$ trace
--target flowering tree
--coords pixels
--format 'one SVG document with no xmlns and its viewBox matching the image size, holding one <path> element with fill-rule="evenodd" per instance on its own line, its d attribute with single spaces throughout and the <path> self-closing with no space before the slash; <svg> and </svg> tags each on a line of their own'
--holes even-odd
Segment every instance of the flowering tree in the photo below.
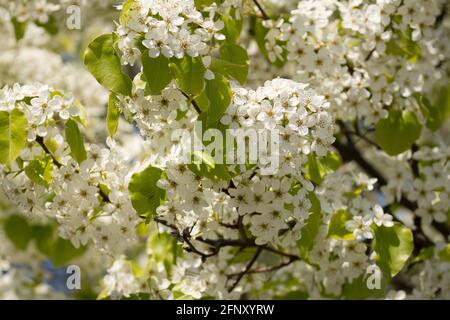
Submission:
<svg viewBox="0 0 450 320">
<path fill-rule="evenodd" d="M 450 111 L 449 63 L 450 7 L 447 0 L 317 0 L 127 0 L 114 8 L 109 1 L 0 1 L 2 37 L 0 111 L 0 170 L 2 191 L 0 219 L 0 298 L 206 299 L 257 298 L 280 299 L 418 299 L 450 298 L 450 158 L 448 118 Z M 62 290 L 54 284 L 55 268 L 74 266 L 81 278 Z M 70 30 L 68 19 L 78 20 L 81 30 Z M 76 62 L 82 48 L 82 64 Z"/>
</svg>

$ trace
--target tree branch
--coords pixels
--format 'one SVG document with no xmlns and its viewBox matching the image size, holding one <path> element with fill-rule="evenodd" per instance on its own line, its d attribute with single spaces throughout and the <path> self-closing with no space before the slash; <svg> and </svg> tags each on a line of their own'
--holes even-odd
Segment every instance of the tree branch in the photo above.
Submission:
<svg viewBox="0 0 450 320">
<path fill-rule="evenodd" d="M 267 20 L 271 19 L 270 18 L 269 16 L 265 11 L 258 1 L 259 0 L 253 0 L 254 3 L 258 9 L 261 13 L 262 17 Z"/>
<path fill-rule="evenodd" d="M 180 88 L 179 90 L 188 100 L 192 105 L 198 114 L 201 114 L 202 112 L 198 105 L 193 98 L 192 100 L 189 95 L 182 90 Z"/>
<path fill-rule="evenodd" d="M 372 177 L 376 178 L 378 183 L 381 185 L 386 185 L 387 183 L 386 179 L 382 176 L 380 172 L 377 170 L 369 163 L 365 160 L 359 151 L 354 145 L 349 143 L 345 144 L 341 143 L 338 139 L 333 144 L 345 162 L 355 161 L 366 173 Z"/>
<path fill-rule="evenodd" d="M 244 270 L 237 275 L 237 278 L 234 283 L 228 290 L 228 292 L 232 292 L 239 283 L 244 276 L 248 273 L 258 258 L 261 253 L 263 249 L 262 247 L 258 247 L 258 248 L 254 255 L 247 265 L 246 266 Z"/>
<path fill-rule="evenodd" d="M 44 151 L 44 152 L 50 156 L 54 164 L 59 168 L 61 168 L 63 165 L 58 161 L 45 144 L 45 143 L 42 137 L 38 136 L 36 139 L 36 141 L 41 147 Z M 100 187 L 101 186 L 97 186 L 98 190 L 99 190 L 99 194 L 105 203 L 106 202 L 110 202 L 110 200 L 108 196 Z"/>
<path fill-rule="evenodd" d="M 265 268 L 262 268 L 248 271 L 247 274 L 262 273 L 267 273 L 277 271 L 280 269 L 289 265 L 296 261 L 298 261 L 298 259 L 297 259 L 292 258 L 288 260 L 277 265 Z M 235 277 L 239 275 L 241 273 L 232 273 L 234 274 L 229 274 L 228 277 Z"/>
<path fill-rule="evenodd" d="M 368 175 L 377 179 L 377 182 L 380 187 L 387 185 L 387 180 L 376 168 L 365 159 L 355 145 L 349 132 L 346 128 L 345 124 L 341 122 L 338 122 L 346 138 L 346 145 L 337 139 L 333 145 L 337 150 L 345 162 L 355 161 Z M 414 238 L 416 248 L 419 249 L 433 244 L 425 235 L 421 227 L 421 217 L 416 216 L 414 221 L 416 228 L 416 235 Z M 412 202 L 403 195 L 399 201 L 399 204 L 413 212 L 417 210 L 418 207 L 416 203 Z M 444 224 L 433 221 L 432 226 L 442 234 L 446 240 L 449 236 L 449 228 Z M 415 161 L 411 161 L 411 166 L 414 173 L 418 175 L 418 163 Z M 417 149 L 417 146 L 413 146 L 413 150 Z"/>
<path fill-rule="evenodd" d="M 43 138 L 39 136 L 36 137 L 36 142 L 39 144 L 46 154 L 47 154 L 51 157 L 54 164 L 59 168 L 63 167 L 62 166 L 62 165 L 55 157 L 50 151 L 47 146 L 46 146 Z"/>
</svg>

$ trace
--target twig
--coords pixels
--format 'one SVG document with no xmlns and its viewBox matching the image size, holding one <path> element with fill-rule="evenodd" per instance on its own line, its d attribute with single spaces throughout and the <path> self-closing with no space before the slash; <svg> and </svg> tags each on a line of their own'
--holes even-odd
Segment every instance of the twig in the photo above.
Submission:
<svg viewBox="0 0 450 320">
<path fill-rule="evenodd" d="M 348 143 L 346 144 L 341 143 L 339 140 L 336 140 L 334 144 L 333 144 L 343 159 L 343 160 L 347 162 L 354 161 L 366 172 L 371 176 L 377 178 L 377 182 L 381 185 L 386 185 L 387 183 L 386 179 L 370 164 L 365 160 L 355 146 Z"/>
<path fill-rule="evenodd" d="M 192 100 L 191 98 L 187 93 L 180 89 L 179 90 L 188 100 L 192 105 L 198 114 L 201 114 L 202 112 L 198 105 L 193 98 Z"/>
<path fill-rule="evenodd" d="M 288 259 L 300 260 L 300 257 L 292 254 L 286 253 L 271 247 L 267 246 L 263 246 L 262 248 L 267 251 L 286 257 L 290 258 Z"/>
<path fill-rule="evenodd" d="M 366 136 L 356 131 L 348 130 L 347 132 L 350 134 L 355 136 L 365 141 L 369 144 L 373 146 L 377 149 L 381 149 L 379 145 Z"/>
<path fill-rule="evenodd" d="M 346 137 L 347 143 L 344 144 L 338 140 L 335 141 L 334 145 L 340 154 L 344 161 L 348 162 L 350 161 L 354 161 L 370 176 L 377 178 L 377 182 L 380 187 L 388 184 L 386 178 L 365 159 L 355 145 L 348 130 L 343 130 L 343 132 Z M 425 246 L 433 244 L 428 240 L 421 228 L 421 217 L 416 217 L 414 222 L 416 227 L 415 238 L 415 247 L 419 249 Z M 413 212 L 418 208 L 417 204 L 409 200 L 403 195 L 399 201 L 399 204 Z M 447 239 L 449 236 L 449 228 L 444 224 L 433 221 L 432 226 L 442 234 Z M 346 125 L 341 122 L 337 122 L 342 127 Z M 418 169 L 413 168 L 413 171 Z"/>
<path fill-rule="evenodd" d="M 444 4 L 443 8 L 441 12 L 436 18 L 435 24 L 435 28 L 437 28 L 441 25 L 445 18 L 448 13 L 448 5 Z"/>
<path fill-rule="evenodd" d="M 248 240 L 248 238 L 246 232 L 244 228 L 243 221 L 243 216 L 241 215 L 239 215 L 237 223 L 237 226 L 240 234 L 243 239 Z"/>
<path fill-rule="evenodd" d="M 159 218 L 155 218 L 155 222 L 159 223 L 173 230 L 173 233 L 177 239 L 179 239 L 185 242 L 191 250 L 193 252 L 199 255 L 203 258 L 207 258 L 215 255 L 219 253 L 220 249 L 224 247 L 237 247 L 241 249 L 248 248 L 256 247 L 260 250 L 265 250 L 281 256 L 289 258 L 289 260 L 295 261 L 300 260 L 299 256 L 287 253 L 281 251 L 266 245 L 262 246 L 255 244 L 254 240 L 250 239 L 246 236 L 239 239 L 227 239 L 221 238 L 213 240 L 214 239 L 205 239 L 201 237 L 194 238 L 195 240 L 204 243 L 213 247 L 212 253 L 204 253 L 197 249 L 192 243 L 187 235 L 181 235 L 177 227 Z"/>
<path fill-rule="evenodd" d="M 267 20 L 270 19 L 269 15 L 267 14 L 263 8 L 259 3 L 258 0 L 253 0 L 254 4 L 256 5 L 258 9 L 261 13 L 263 18 Z"/>
<path fill-rule="evenodd" d="M 51 157 L 54 164 L 59 168 L 63 167 L 62 166 L 62 165 L 55 157 L 50 151 L 47 146 L 46 146 L 42 137 L 38 136 L 37 138 L 36 136 L 36 141 L 41 147 L 44 151 L 46 153 Z"/>
<path fill-rule="evenodd" d="M 412 153 L 410 161 L 410 165 L 413 173 L 415 177 L 419 177 L 420 174 L 419 169 L 419 164 L 417 160 L 413 158 L 414 153 L 418 151 L 419 147 L 418 148 L 417 144 L 413 144 L 411 148 L 411 153 Z"/>
<path fill-rule="evenodd" d="M 299 259 L 293 259 L 293 258 L 277 265 L 265 268 L 262 268 L 248 271 L 247 274 L 262 273 L 267 273 L 275 271 L 277 271 L 282 268 L 287 266 L 298 260 Z M 239 275 L 241 273 L 232 273 L 234 274 L 229 274 L 228 277 L 235 277 Z"/>
<path fill-rule="evenodd" d="M 183 239 L 184 241 L 188 246 L 191 251 L 201 256 L 203 260 L 204 260 L 210 257 L 217 255 L 220 249 L 219 248 L 215 248 L 212 253 L 206 253 L 202 252 L 195 247 L 189 239 L 189 237 L 185 235 L 183 235 Z"/>
<path fill-rule="evenodd" d="M 233 285 L 228 289 L 228 292 L 232 292 L 236 287 L 244 276 L 248 273 L 258 258 L 261 253 L 263 249 L 262 247 L 258 247 L 258 248 L 254 255 L 247 265 L 246 266 L 244 270 L 237 275 L 237 278 Z"/>
<path fill-rule="evenodd" d="M 235 224 L 225 223 L 223 222 L 219 222 L 220 225 L 227 228 L 234 229 L 238 229 L 238 226 Z"/>
<path fill-rule="evenodd" d="M 204 260 L 217 254 L 218 254 L 220 247 L 214 247 L 213 251 L 210 253 L 205 253 L 197 249 L 193 244 L 190 239 L 190 235 L 189 233 L 185 233 L 181 234 L 176 226 L 170 224 L 163 220 L 159 218 L 155 218 L 155 222 L 159 223 L 165 226 L 171 228 L 176 238 L 183 241 L 188 246 L 190 251 L 197 254 L 201 256 L 203 260 Z"/>
</svg>

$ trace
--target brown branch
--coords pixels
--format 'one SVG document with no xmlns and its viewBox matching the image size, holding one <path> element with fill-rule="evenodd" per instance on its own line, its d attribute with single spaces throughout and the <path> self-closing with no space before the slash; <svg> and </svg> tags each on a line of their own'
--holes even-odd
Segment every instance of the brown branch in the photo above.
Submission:
<svg viewBox="0 0 450 320">
<path fill-rule="evenodd" d="M 254 3 L 258 9 L 261 13 L 262 17 L 266 20 L 269 20 L 270 18 L 269 16 L 265 11 L 258 1 L 259 0 L 253 0 Z"/>
<path fill-rule="evenodd" d="M 181 234 L 177 227 L 160 218 L 155 218 L 155 222 L 159 223 L 163 225 L 172 229 L 174 236 L 181 241 L 185 242 L 188 246 L 191 252 L 193 252 L 199 255 L 204 259 L 211 257 L 218 254 L 221 248 L 226 247 L 237 247 L 241 250 L 245 248 L 250 248 L 255 247 L 259 250 L 265 250 L 283 257 L 289 258 L 290 263 L 297 261 L 301 259 L 299 256 L 287 253 L 271 247 L 267 245 L 257 245 L 254 241 L 254 239 L 249 239 L 245 233 L 245 237 L 241 234 L 241 239 L 226 239 L 222 238 L 216 239 L 207 239 L 200 237 L 195 238 L 195 240 L 206 244 L 213 248 L 211 253 L 206 253 L 202 252 L 195 247 L 192 243 L 188 234 L 186 233 Z M 284 264 L 279 266 L 279 268 L 283 268 Z M 239 224 L 239 220 L 236 226 L 236 228 Z"/>
<path fill-rule="evenodd" d="M 184 232 L 181 234 L 176 226 L 170 224 L 164 220 L 163 220 L 159 218 L 155 218 L 155 222 L 159 223 L 163 225 L 172 229 L 173 233 L 177 239 L 182 240 L 183 243 L 187 244 L 188 248 L 187 252 L 188 251 L 190 251 L 201 256 L 202 260 L 204 260 L 208 258 L 218 254 L 220 247 L 214 247 L 213 251 L 210 253 L 205 253 L 196 248 L 190 239 L 190 233 L 188 232 Z"/>
<path fill-rule="evenodd" d="M 445 18 L 448 13 L 448 4 L 444 4 L 443 8 L 440 13 L 436 18 L 435 24 L 435 28 L 438 28 L 442 23 L 445 19 Z"/>
<path fill-rule="evenodd" d="M 351 141 L 346 144 L 341 143 L 337 138 L 333 145 L 337 150 L 345 162 L 355 161 L 362 169 L 372 177 L 377 178 L 377 182 L 381 185 L 386 185 L 387 183 L 386 179 L 382 176 L 380 172 L 374 168 L 371 164 L 366 161 L 359 151 Z"/>
<path fill-rule="evenodd" d="M 99 191 L 99 195 L 100 195 L 104 202 L 110 202 L 109 196 L 105 193 L 103 191 L 100 187 L 98 187 Z"/>
<path fill-rule="evenodd" d="M 263 249 L 262 247 L 258 247 L 258 248 L 254 255 L 247 265 L 246 266 L 244 270 L 237 275 L 237 278 L 233 284 L 228 290 L 228 292 L 232 292 L 236 287 L 244 276 L 248 273 L 258 258 L 261 253 Z"/>
<path fill-rule="evenodd" d="M 387 181 L 385 177 L 371 164 L 362 156 L 361 151 L 357 149 L 348 130 L 345 129 L 346 125 L 342 122 L 338 122 L 347 140 L 345 144 L 336 139 L 334 146 L 337 150 L 345 162 L 355 161 L 367 174 L 377 179 L 377 182 L 380 187 L 387 185 Z M 425 235 L 421 227 L 421 217 L 415 217 L 415 226 L 416 228 L 414 240 L 416 249 L 419 250 L 422 248 L 433 244 Z M 418 208 L 417 204 L 411 201 L 404 196 L 403 195 L 399 201 L 399 204 L 413 212 Z M 432 226 L 442 234 L 447 239 L 449 235 L 449 228 L 444 224 L 433 221 Z M 412 164 L 412 171 L 418 174 L 418 163 L 413 161 Z M 412 146 L 414 151 L 417 146 Z"/>
<path fill-rule="evenodd" d="M 183 235 L 183 239 L 184 241 L 188 246 L 190 251 L 199 255 L 200 255 L 203 261 L 210 257 L 217 255 L 220 249 L 219 248 L 215 248 L 212 253 L 206 253 L 202 252 L 195 247 L 192 243 L 187 235 Z"/>
<path fill-rule="evenodd" d="M 36 139 L 36 141 L 41 147 L 44 151 L 44 152 L 50 156 L 54 164 L 59 168 L 61 168 L 63 165 L 58 161 L 45 144 L 43 138 L 38 136 Z M 110 202 L 110 200 L 108 196 L 100 187 L 101 186 L 97 186 L 98 190 L 99 190 L 99 194 L 105 203 L 106 202 Z"/>
<path fill-rule="evenodd" d="M 286 253 L 271 247 L 267 246 L 263 246 L 263 250 L 264 248 L 265 250 L 273 253 L 279 255 L 289 258 L 289 259 L 300 260 L 300 257 L 292 254 Z"/>
<path fill-rule="evenodd" d="M 418 151 L 419 147 L 418 148 L 417 144 L 413 144 L 411 148 L 411 151 L 412 155 L 410 161 L 409 160 L 410 166 L 415 177 L 419 177 L 420 174 L 419 169 L 419 164 L 417 160 L 413 158 L 413 154 Z"/>
<path fill-rule="evenodd" d="M 258 246 L 254 243 L 255 242 L 250 240 L 236 239 L 224 239 L 222 238 L 214 240 L 212 239 L 207 239 L 200 237 L 195 239 L 199 241 L 214 247 L 220 247 L 218 248 L 225 247 L 233 246 L 238 247 L 254 247 Z"/>
<path fill-rule="evenodd" d="M 296 261 L 298 261 L 298 259 L 295 259 L 293 258 L 274 266 L 263 268 L 252 270 L 250 270 L 246 273 L 248 274 L 261 273 L 267 273 L 277 271 L 291 264 Z M 241 273 L 232 273 L 234 274 L 229 274 L 228 277 L 235 277 L 239 275 Z"/>
<path fill-rule="evenodd" d="M 44 140 L 42 137 L 38 136 L 37 138 L 36 136 L 36 142 L 39 144 L 46 154 L 47 154 L 51 157 L 54 164 L 59 168 L 63 167 L 62 166 L 62 164 L 58 161 L 45 144 Z"/>
<path fill-rule="evenodd" d="M 198 105 L 193 98 L 192 100 L 191 98 L 187 93 L 180 89 L 179 90 L 183 95 L 184 96 L 185 96 L 192 105 L 198 114 L 201 114 L 202 112 Z"/>
<path fill-rule="evenodd" d="M 238 226 L 235 224 L 220 222 L 219 223 L 220 225 L 227 228 L 232 229 L 238 229 Z"/>
</svg>

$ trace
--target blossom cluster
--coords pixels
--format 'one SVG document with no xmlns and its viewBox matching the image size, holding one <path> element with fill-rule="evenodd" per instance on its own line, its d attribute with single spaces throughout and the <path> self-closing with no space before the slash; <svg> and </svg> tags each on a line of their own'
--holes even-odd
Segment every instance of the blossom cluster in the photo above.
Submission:
<svg viewBox="0 0 450 320">
<path fill-rule="evenodd" d="M 193 0 L 163 1 L 138 0 L 133 2 L 129 10 L 122 13 L 121 22 L 117 30 L 119 37 L 118 46 L 121 52 L 121 59 L 123 64 L 134 65 L 139 58 L 141 53 L 140 48 L 148 49 L 148 57 L 155 58 L 161 56 L 180 59 L 185 56 L 196 57 L 202 57 L 204 64 L 207 68 L 211 60 L 211 53 L 226 37 L 220 32 L 224 27 L 220 12 L 233 4 L 224 5 L 220 10 L 211 6 L 203 15 L 196 7 Z M 211 72 L 205 74 L 206 77 L 212 77 Z"/>
<path fill-rule="evenodd" d="M 8 0 L 0 0 L 0 8 L 4 8 L 8 10 L 9 15 L 20 23 L 31 21 L 41 25 L 45 25 L 49 23 L 55 13 L 60 13 L 64 9 L 70 5 L 74 5 L 86 8 L 89 6 L 96 6 L 103 8 L 112 5 L 113 1 L 109 0 L 55 0 L 16 0 L 12 1 Z"/>
<path fill-rule="evenodd" d="M 49 18 L 51 14 L 59 10 L 62 7 L 58 4 L 50 1 L 44 0 L 31 1 L 27 0 L 13 1 L 3 0 L 0 2 L 0 6 L 7 8 L 10 13 L 14 17 L 20 22 L 27 22 L 28 20 L 35 21 L 42 24 L 45 24 L 49 22 Z"/>
<path fill-rule="evenodd" d="M 5 111 L 19 110 L 26 116 L 29 145 L 21 151 L 20 157 L 9 167 L 2 166 L 2 186 L 6 195 L 24 212 L 32 219 L 45 220 L 49 218 L 58 220 L 60 236 L 71 241 L 77 247 L 91 242 L 105 253 L 121 251 L 127 242 L 135 238 L 135 227 L 139 219 L 131 204 L 128 196 L 127 183 L 129 176 L 128 163 L 120 149 L 113 140 L 109 140 L 107 149 L 92 143 L 88 145 L 86 159 L 78 163 L 71 157 L 71 149 L 65 139 L 69 139 L 67 131 L 64 137 L 58 128 L 69 120 L 79 118 L 80 111 L 72 98 L 52 89 L 47 86 L 37 85 L 20 86 L 16 84 L 11 88 L 5 87 L 1 92 L 0 110 Z M 44 162 L 44 172 L 37 180 L 27 169 L 37 163 Z"/>
<path fill-rule="evenodd" d="M 248 169 L 230 164 L 229 169 L 237 169 L 240 174 L 233 179 L 233 187 L 229 187 L 225 181 L 214 182 L 197 176 L 182 161 L 182 148 L 177 148 L 177 141 L 173 141 L 172 132 L 180 129 L 193 130 L 193 125 L 198 115 L 191 108 L 186 112 L 188 107 L 186 99 L 177 89 L 171 88 L 165 89 L 160 96 L 144 97 L 140 95 L 125 107 L 133 116 L 139 128 L 149 137 L 149 148 L 155 152 L 152 156 L 153 165 L 163 165 L 167 178 L 160 181 L 160 187 L 166 190 L 169 199 L 158 210 L 161 218 L 177 224 L 180 231 L 193 225 L 192 236 L 210 230 L 222 223 L 233 223 L 238 215 L 245 216 L 244 222 L 256 238 L 257 243 L 277 242 L 277 233 L 287 227 L 286 222 L 292 219 L 303 221 L 308 215 L 308 210 L 311 205 L 306 196 L 307 192 L 313 190 L 313 184 L 305 177 L 304 166 L 310 154 L 315 154 L 319 157 L 325 156 L 334 140 L 332 119 L 327 111 L 328 105 L 325 99 L 303 85 L 284 79 L 276 79 L 255 90 L 248 89 L 237 86 L 233 88 L 233 100 L 221 119 L 221 123 L 232 128 L 278 130 L 280 137 L 279 149 L 270 151 L 281 160 L 273 175 L 265 177 L 259 174 L 264 167 L 258 166 Z M 185 116 L 177 121 L 177 114 L 184 111 Z M 291 191 L 295 183 L 298 187 L 298 192 Z M 197 185 L 197 191 L 193 192 L 192 185 Z M 303 224 L 297 223 L 297 230 Z"/>
<path fill-rule="evenodd" d="M 389 157 L 380 152 L 368 151 L 378 162 L 378 167 L 385 166 L 384 173 L 390 177 L 386 186 L 381 189 L 386 198 L 386 202 L 391 203 L 405 198 L 413 203 L 417 203 L 417 207 L 413 208 L 415 215 L 421 218 L 422 224 L 430 226 L 433 222 L 445 223 L 449 220 L 448 213 L 448 209 L 450 206 L 450 173 L 449 152 L 448 147 L 438 145 L 431 147 L 425 144 L 419 146 L 417 151 L 413 153 L 407 153 L 394 157 Z M 410 163 L 415 163 L 415 169 L 411 168 Z"/>
<path fill-rule="evenodd" d="M 0 129 L 4 133 L 0 140 L 0 298 L 72 298 L 94 293 L 99 299 L 237 299 L 241 298 L 352 299 L 449 299 L 449 280 L 450 158 L 448 120 L 449 82 L 449 6 L 446 0 L 277 0 L 244 1 L 240 0 L 128 0 L 114 8 L 109 1 L 66 0 L 0 1 L 0 41 L 4 44 L 0 53 Z M 81 267 L 83 289 L 76 294 L 57 292 L 51 283 L 52 269 L 70 263 Z M 71 3 L 82 8 L 83 33 L 53 29 Z M 259 155 L 257 162 L 251 161 L 251 132 L 279 138 Z M 90 42 L 84 56 L 85 69 L 76 61 L 93 30 L 107 33 Z M 115 23 L 90 20 L 109 4 Z M 233 146 L 244 147 L 245 162 L 227 162 Z M 201 151 L 185 148 L 198 138 L 199 123 Z M 224 137 L 221 145 L 205 136 L 209 131 Z M 227 131 L 244 134 L 229 145 Z"/>
<path fill-rule="evenodd" d="M 291 11 L 288 17 L 262 22 L 268 29 L 265 46 L 269 53 L 269 59 L 273 61 L 280 60 L 286 63 L 283 70 L 296 80 L 309 83 L 327 97 L 331 103 L 333 115 L 337 118 L 344 120 L 363 119 L 366 126 L 372 125 L 387 115 L 387 111 L 396 109 L 418 111 L 416 94 L 430 94 L 434 83 L 448 77 L 441 67 L 449 54 L 448 37 L 448 26 L 442 20 L 446 7 L 445 1 L 405 1 L 399 0 L 351 1 L 300 1 L 297 8 Z"/>
</svg>

